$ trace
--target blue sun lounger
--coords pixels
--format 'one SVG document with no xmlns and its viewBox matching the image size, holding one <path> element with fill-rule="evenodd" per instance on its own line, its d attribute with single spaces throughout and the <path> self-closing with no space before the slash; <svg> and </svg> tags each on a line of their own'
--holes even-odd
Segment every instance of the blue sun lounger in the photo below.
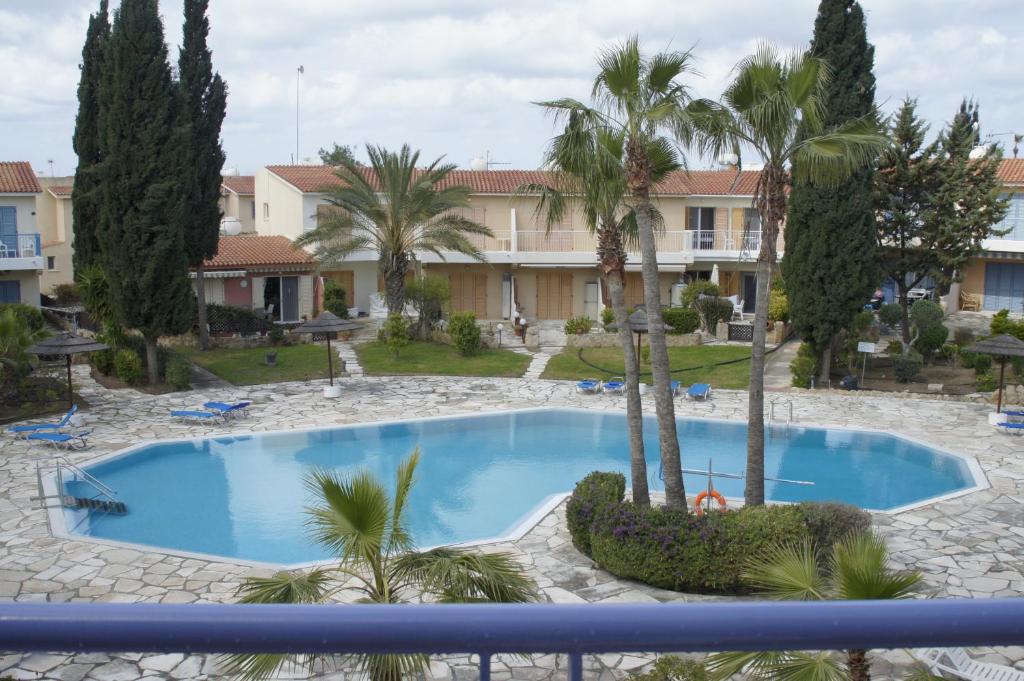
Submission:
<svg viewBox="0 0 1024 681">
<path fill-rule="evenodd" d="M 28 434 L 25 439 L 32 443 L 39 442 L 49 444 L 55 448 L 61 448 L 71 450 L 78 450 L 85 449 L 88 445 L 87 439 L 92 431 L 87 430 L 74 433 L 61 433 L 47 432 Z"/>
<path fill-rule="evenodd" d="M 208 421 L 225 418 L 224 414 L 197 410 L 172 410 L 170 413 L 172 417 L 185 420 L 189 420 L 197 422 Z"/>
<path fill-rule="evenodd" d="M 602 384 L 600 380 L 591 378 L 587 378 L 578 382 L 576 385 L 576 392 L 582 394 L 595 394 L 601 391 L 602 387 Z"/>
<path fill-rule="evenodd" d="M 999 427 L 1004 428 L 1007 433 L 1018 435 L 1024 435 L 1024 423 L 1014 422 L 1005 422 L 997 424 Z"/>
<path fill-rule="evenodd" d="M 676 380 L 672 380 L 670 383 L 670 392 L 672 396 L 679 396 L 680 392 L 682 386 L 680 381 Z"/>
<path fill-rule="evenodd" d="M 249 401 L 244 401 L 231 404 L 215 401 L 204 403 L 203 407 L 214 411 L 226 416 L 248 416 L 248 408 L 252 403 Z"/>
<path fill-rule="evenodd" d="M 58 431 L 68 426 L 71 419 L 78 410 L 77 405 L 73 405 L 58 423 L 37 424 L 14 426 L 7 429 L 7 432 L 12 434 L 16 437 L 26 437 L 31 434 L 36 433 L 52 431 Z"/>
<path fill-rule="evenodd" d="M 602 389 L 605 394 L 623 394 L 625 389 L 625 383 L 623 377 L 613 377 L 612 379 L 604 383 Z"/>
<path fill-rule="evenodd" d="M 710 398 L 711 390 L 711 385 L 704 383 L 695 383 L 687 391 L 687 397 L 694 400 L 706 400 Z"/>
</svg>

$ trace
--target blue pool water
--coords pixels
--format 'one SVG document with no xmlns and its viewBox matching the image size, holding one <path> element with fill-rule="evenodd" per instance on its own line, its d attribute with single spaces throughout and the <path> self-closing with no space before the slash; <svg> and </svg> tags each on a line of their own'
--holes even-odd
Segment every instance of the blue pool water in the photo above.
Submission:
<svg viewBox="0 0 1024 681">
<path fill-rule="evenodd" d="M 579 479 L 593 470 L 629 472 L 627 427 L 624 414 L 581 410 L 539 410 L 320 430 L 218 437 L 197 441 L 156 443 L 89 467 L 88 471 L 115 490 L 131 511 L 125 516 L 68 514 L 67 522 L 79 534 L 202 553 L 277 563 L 295 563 L 331 557 L 307 538 L 304 508 L 311 501 L 303 484 L 303 475 L 316 468 L 329 468 L 344 474 L 365 468 L 391 484 L 397 464 L 419 445 L 422 456 L 408 511 L 412 534 L 420 547 L 490 538 L 506 534 L 550 496 L 569 491 Z M 974 479 L 963 459 L 885 434 L 832 429 L 776 427 L 766 449 L 766 476 L 813 481 L 813 487 L 768 482 L 766 496 L 777 501 L 838 500 L 871 509 L 890 509 L 975 485 Z M 706 469 L 710 457 L 717 472 L 742 473 L 745 467 L 746 425 L 680 418 L 679 431 L 684 467 Z M 645 419 L 645 441 L 652 488 L 660 490 L 656 421 Z M 742 497 L 742 480 L 717 479 L 716 486 L 725 496 Z M 691 495 L 705 486 L 705 478 L 693 475 L 684 480 Z M 69 484 L 69 492 L 89 493 L 77 482 Z"/>
</svg>

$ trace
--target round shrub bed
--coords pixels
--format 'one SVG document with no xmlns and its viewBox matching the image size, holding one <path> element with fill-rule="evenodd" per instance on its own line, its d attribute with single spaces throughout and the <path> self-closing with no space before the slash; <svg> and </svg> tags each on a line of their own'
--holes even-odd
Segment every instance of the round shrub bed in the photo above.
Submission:
<svg viewBox="0 0 1024 681">
<path fill-rule="evenodd" d="M 865 530 L 870 526 L 869 515 L 854 507 L 840 504 L 809 503 L 741 508 L 724 512 L 710 512 L 700 517 L 682 510 L 659 507 L 639 507 L 624 501 L 625 479 L 622 474 L 594 472 L 578 483 L 567 504 L 567 523 L 575 547 L 617 577 L 631 579 L 660 588 L 697 593 L 743 594 L 749 591 L 742 578 L 743 571 L 750 562 L 782 543 L 811 539 L 821 555 L 828 554 L 833 543 L 850 531 Z"/>
</svg>

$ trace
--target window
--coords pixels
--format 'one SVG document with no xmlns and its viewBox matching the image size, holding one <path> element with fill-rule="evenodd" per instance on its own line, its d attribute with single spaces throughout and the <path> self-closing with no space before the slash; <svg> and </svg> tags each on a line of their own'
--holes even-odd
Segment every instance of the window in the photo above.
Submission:
<svg viewBox="0 0 1024 681">
<path fill-rule="evenodd" d="M 55 264 L 55 256 L 48 256 L 47 259 L 47 268 L 48 270 L 52 270 L 56 269 Z"/>
<path fill-rule="evenodd" d="M 712 231 L 715 227 L 715 208 L 711 207 L 688 207 L 688 224 L 687 228 L 693 230 Z"/>
<path fill-rule="evenodd" d="M 254 221 L 255 219 L 256 211 L 255 206 L 255 202 L 254 200 L 251 204 L 251 216 Z"/>
<path fill-rule="evenodd" d="M 1009 206 L 1006 215 L 1002 221 L 995 226 L 999 231 L 1009 230 L 1005 235 L 993 238 L 1004 240 L 1024 241 L 1024 193 L 1015 193 L 1001 197 L 1010 199 Z"/>
<path fill-rule="evenodd" d="M 270 215 L 269 207 L 269 203 L 265 202 L 263 204 L 263 218 L 265 219 L 269 219 Z"/>
<path fill-rule="evenodd" d="M 0 281 L 0 303 L 16 303 L 20 302 L 20 282 L 16 280 L 9 280 L 7 281 Z"/>
</svg>

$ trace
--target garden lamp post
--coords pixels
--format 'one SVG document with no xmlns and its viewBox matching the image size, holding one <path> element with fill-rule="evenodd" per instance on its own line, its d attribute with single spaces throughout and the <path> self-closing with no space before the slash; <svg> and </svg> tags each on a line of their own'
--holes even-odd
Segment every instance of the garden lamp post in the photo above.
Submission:
<svg viewBox="0 0 1024 681">
<path fill-rule="evenodd" d="M 70 409 L 74 404 L 73 397 L 71 365 L 72 354 L 87 353 L 108 349 L 107 345 L 68 332 L 64 332 L 28 347 L 27 352 L 40 356 L 59 356 L 63 355 L 66 359 L 68 390 L 68 405 Z"/>
<path fill-rule="evenodd" d="M 502 334 L 504 327 L 502 323 L 498 323 L 496 328 L 498 335 L 498 347 L 500 350 L 502 339 Z"/>
</svg>

